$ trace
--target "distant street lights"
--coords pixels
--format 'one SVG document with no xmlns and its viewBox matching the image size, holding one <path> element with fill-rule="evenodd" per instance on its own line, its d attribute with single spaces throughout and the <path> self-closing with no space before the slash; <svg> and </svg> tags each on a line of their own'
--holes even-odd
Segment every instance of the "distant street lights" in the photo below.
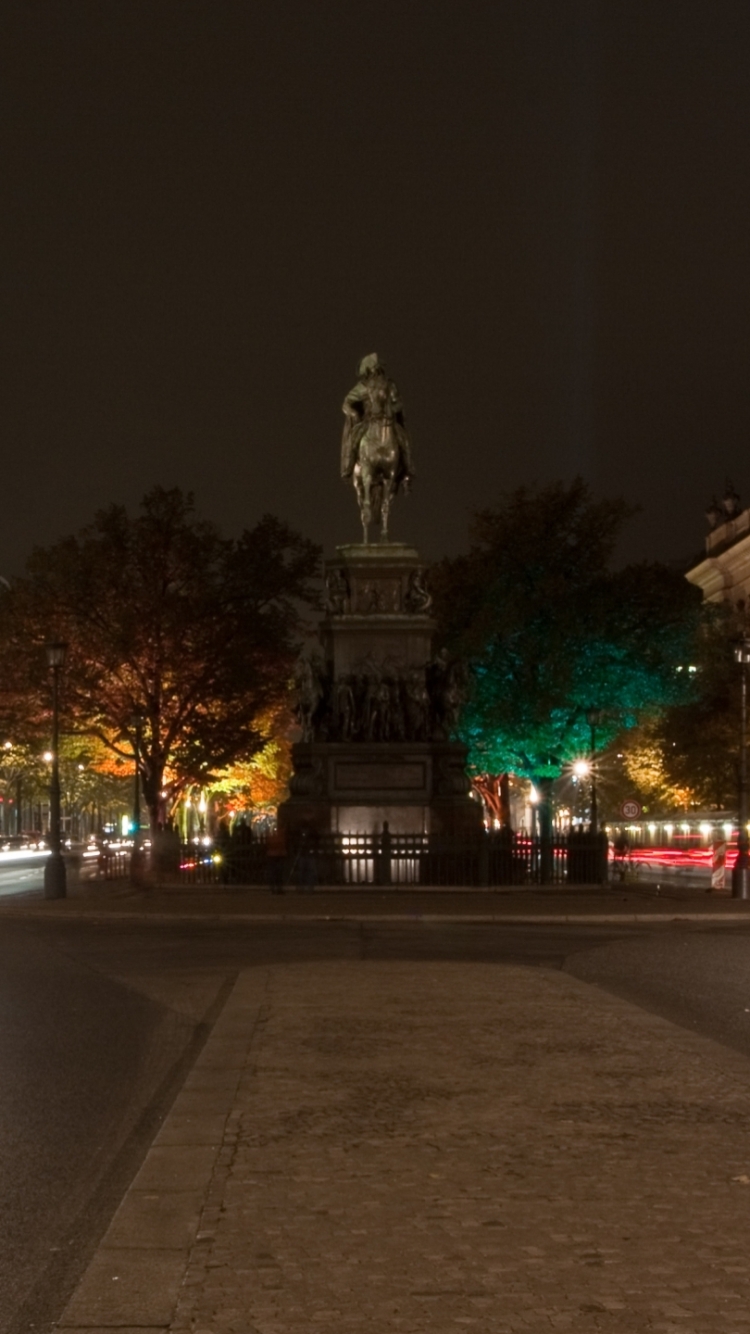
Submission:
<svg viewBox="0 0 750 1334">
<path fill-rule="evenodd" d="M 750 660 L 750 638 L 746 634 L 735 648 L 735 660 L 740 665 L 741 675 L 740 746 L 737 856 L 732 875 L 732 896 L 741 899 L 750 899 L 750 862 L 748 832 L 748 783 L 747 760 L 747 688 L 748 664 Z"/>
<path fill-rule="evenodd" d="M 46 646 L 47 661 L 52 674 L 52 691 L 53 713 L 50 794 L 50 855 L 45 865 L 44 880 L 44 894 L 46 899 L 66 898 L 66 870 L 61 848 L 60 789 L 59 764 L 59 689 L 60 675 L 64 667 L 68 645 L 59 641 Z"/>
</svg>

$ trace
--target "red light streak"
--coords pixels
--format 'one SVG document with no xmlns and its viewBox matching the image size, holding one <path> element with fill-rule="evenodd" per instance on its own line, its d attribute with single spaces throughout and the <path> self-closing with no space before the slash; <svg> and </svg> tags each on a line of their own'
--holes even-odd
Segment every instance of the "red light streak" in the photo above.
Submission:
<svg viewBox="0 0 750 1334">
<path fill-rule="evenodd" d="M 695 848 L 647 848 L 635 846 L 630 849 L 630 859 L 643 865 L 653 865 L 657 867 L 703 867 L 711 869 L 714 851 L 711 847 Z M 726 863 L 727 867 L 733 866 L 737 855 L 736 843 L 728 843 Z M 614 859 L 612 849 L 610 849 L 610 860 Z"/>
</svg>

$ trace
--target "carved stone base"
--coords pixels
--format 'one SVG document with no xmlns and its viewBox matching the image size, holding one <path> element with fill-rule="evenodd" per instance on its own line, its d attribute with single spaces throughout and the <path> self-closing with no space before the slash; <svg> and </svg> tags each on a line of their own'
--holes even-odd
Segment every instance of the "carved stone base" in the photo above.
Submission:
<svg viewBox="0 0 750 1334">
<path fill-rule="evenodd" d="M 423 667 L 429 658 L 435 624 L 428 614 L 430 599 L 422 583 L 424 568 L 415 549 L 399 544 L 384 544 L 376 546 L 353 545 L 338 547 L 336 560 L 326 562 L 326 577 L 329 605 L 328 614 L 321 627 L 325 655 L 335 679 L 360 671 L 367 660 L 383 669 Z"/>
<path fill-rule="evenodd" d="M 354 545 L 338 547 L 335 559 L 326 563 L 327 610 L 320 627 L 322 662 L 315 669 L 308 664 L 301 690 L 300 721 L 305 739 L 292 748 L 294 770 L 289 799 L 279 809 L 280 826 L 293 836 L 304 830 L 321 834 L 380 834 L 386 820 L 392 834 L 436 834 L 460 838 L 481 832 L 481 805 L 470 796 L 465 747 L 448 739 L 456 723 L 457 683 L 454 668 L 440 655 L 432 657 L 433 622 L 426 572 L 416 551 L 408 545 L 385 543 L 376 546 Z"/>
<path fill-rule="evenodd" d="M 279 809 L 279 823 L 291 836 L 300 832 L 378 833 L 387 819 L 391 833 L 435 833 L 458 837 L 478 834 L 482 826 L 481 804 L 472 798 L 465 769 L 467 748 L 455 742 L 365 742 L 343 743 L 309 742 L 293 746 L 294 773 L 290 797 Z"/>
</svg>

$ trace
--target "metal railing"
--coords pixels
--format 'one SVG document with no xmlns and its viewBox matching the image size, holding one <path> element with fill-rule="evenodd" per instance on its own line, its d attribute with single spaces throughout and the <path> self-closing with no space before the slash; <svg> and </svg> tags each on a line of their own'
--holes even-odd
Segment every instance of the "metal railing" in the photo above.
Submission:
<svg viewBox="0 0 750 1334">
<path fill-rule="evenodd" d="M 318 885 L 337 887 L 373 885 L 383 887 L 431 886 L 488 887 L 541 884 L 597 884 L 607 879 L 607 845 L 605 836 L 555 834 L 549 843 L 522 831 L 484 832 L 471 839 L 452 839 L 437 835 L 369 834 L 321 834 L 290 842 L 281 864 L 264 836 L 249 838 L 244 836 L 229 838 L 219 845 L 188 844 L 176 849 L 172 865 L 153 868 L 157 880 L 187 886 L 255 886 L 273 883 L 308 888 Z M 106 880 L 127 879 L 131 872 L 128 852 L 106 853 L 101 855 L 99 872 Z"/>
</svg>

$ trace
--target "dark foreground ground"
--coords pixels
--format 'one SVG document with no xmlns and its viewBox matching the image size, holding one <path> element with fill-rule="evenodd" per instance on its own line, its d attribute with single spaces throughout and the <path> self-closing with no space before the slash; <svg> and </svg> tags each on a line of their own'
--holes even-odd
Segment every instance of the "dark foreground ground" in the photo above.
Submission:
<svg viewBox="0 0 750 1334">
<path fill-rule="evenodd" d="M 731 903 L 713 905 L 723 920 L 711 920 L 703 900 L 696 907 L 652 894 L 525 896 L 519 908 L 512 898 L 421 895 L 417 901 L 363 895 L 355 909 L 360 920 L 320 920 L 354 913 L 353 900 L 331 895 L 270 905 L 267 899 L 231 903 L 145 899 L 119 895 L 55 906 L 29 900 L 0 915 L 0 1196 L 3 1202 L 4 1244 L 0 1251 L 0 1328 L 8 1332 L 38 1328 L 58 1319 L 187 1079 L 230 995 L 235 1006 L 249 976 L 281 989 L 269 1012 L 274 1061 L 289 1062 L 294 1052 L 282 1048 L 287 1028 L 304 1051 L 322 1052 L 321 1078 L 332 1052 L 358 1063 L 351 1029 L 335 1024 L 351 1004 L 353 1028 L 382 1034 L 372 1079 L 388 1081 L 388 1050 L 402 1073 L 410 1051 L 433 1052 L 443 1078 L 478 1026 L 472 995 L 486 1008 L 514 996 L 505 1018 L 516 1031 L 525 1013 L 525 1059 L 515 1046 L 484 1051 L 492 1066 L 505 1063 L 518 1093 L 534 1050 L 536 1100 L 545 1079 L 559 1085 L 560 1013 L 580 1026 L 587 1012 L 599 1015 L 597 1031 L 571 1039 L 583 1079 L 612 1024 L 612 1040 L 623 1046 L 627 1011 L 663 1018 L 687 1035 L 710 1039 L 726 1052 L 727 1072 L 750 1085 L 750 922 L 730 920 Z M 333 1299 L 324 1284 L 307 1314 L 263 1306 L 256 1329 L 301 1328 Z M 749 1155 L 746 1121 L 727 1102 L 728 1148 Z M 355 1328 L 362 1313 L 345 1303 L 322 1327 Z M 388 1134 L 398 1138 L 412 1114 L 401 1104 L 387 1112 Z M 501 1328 L 481 1306 L 445 1318 Z M 301 1091 L 287 1083 L 285 1093 L 268 1083 L 264 1095 L 294 1104 Z M 643 1036 L 651 1065 L 669 1027 Z M 576 978 L 574 992 L 550 990 L 549 972 Z M 350 1125 L 340 1143 L 328 1124 L 328 1152 L 348 1151 Z M 605 992 L 627 1003 L 615 1016 L 601 1010 Z M 417 1033 L 414 1017 L 427 1008 L 434 1016 L 428 1031 Z M 299 1237 L 287 1255 L 291 1274 L 299 1263 Z M 298 1208 L 288 1199 L 265 1202 L 271 1211 Z M 497 1296 L 485 1273 L 482 1289 L 491 1307 Z M 68 1326 L 93 1324 L 73 1307 Z M 221 1242 L 227 1256 L 248 1228 Z M 543 918 L 577 914 L 577 920 L 561 925 Z M 401 1199 L 401 1226 L 411 1228 L 409 1210 Z M 682 1058 L 670 1047 L 672 1079 Z M 433 1106 L 429 1133 L 442 1134 Z M 537 919 L 523 924 L 508 919 L 521 912 Z M 507 1094 L 490 1083 L 485 1087 L 495 1100 Z M 304 1137 L 289 1143 L 290 1152 L 304 1151 Z M 539 1192 L 542 1178 L 532 1172 L 529 1189 Z M 395 1139 L 389 1144 L 395 1172 L 399 1158 Z M 341 1237 L 328 1237 L 328 1250 L 341 1248 Z M 670 1328 L 636 1323 L 608 1328 Z M 701 921 L 676 921 L 694 910 Z M 388 1033 L 378 1015 L 381 993 Z M 245 1180 L 263 1161 L 244 1166 Z M 662 1095 L 650 1093 L 657 1114 Z M 506 920 L 488 920 L 506 907 Z M 595 1147 L 586 1136 L 590 1166 Z M 454 998 L 446 1011 L 439 997 Z"/>
</svg>

